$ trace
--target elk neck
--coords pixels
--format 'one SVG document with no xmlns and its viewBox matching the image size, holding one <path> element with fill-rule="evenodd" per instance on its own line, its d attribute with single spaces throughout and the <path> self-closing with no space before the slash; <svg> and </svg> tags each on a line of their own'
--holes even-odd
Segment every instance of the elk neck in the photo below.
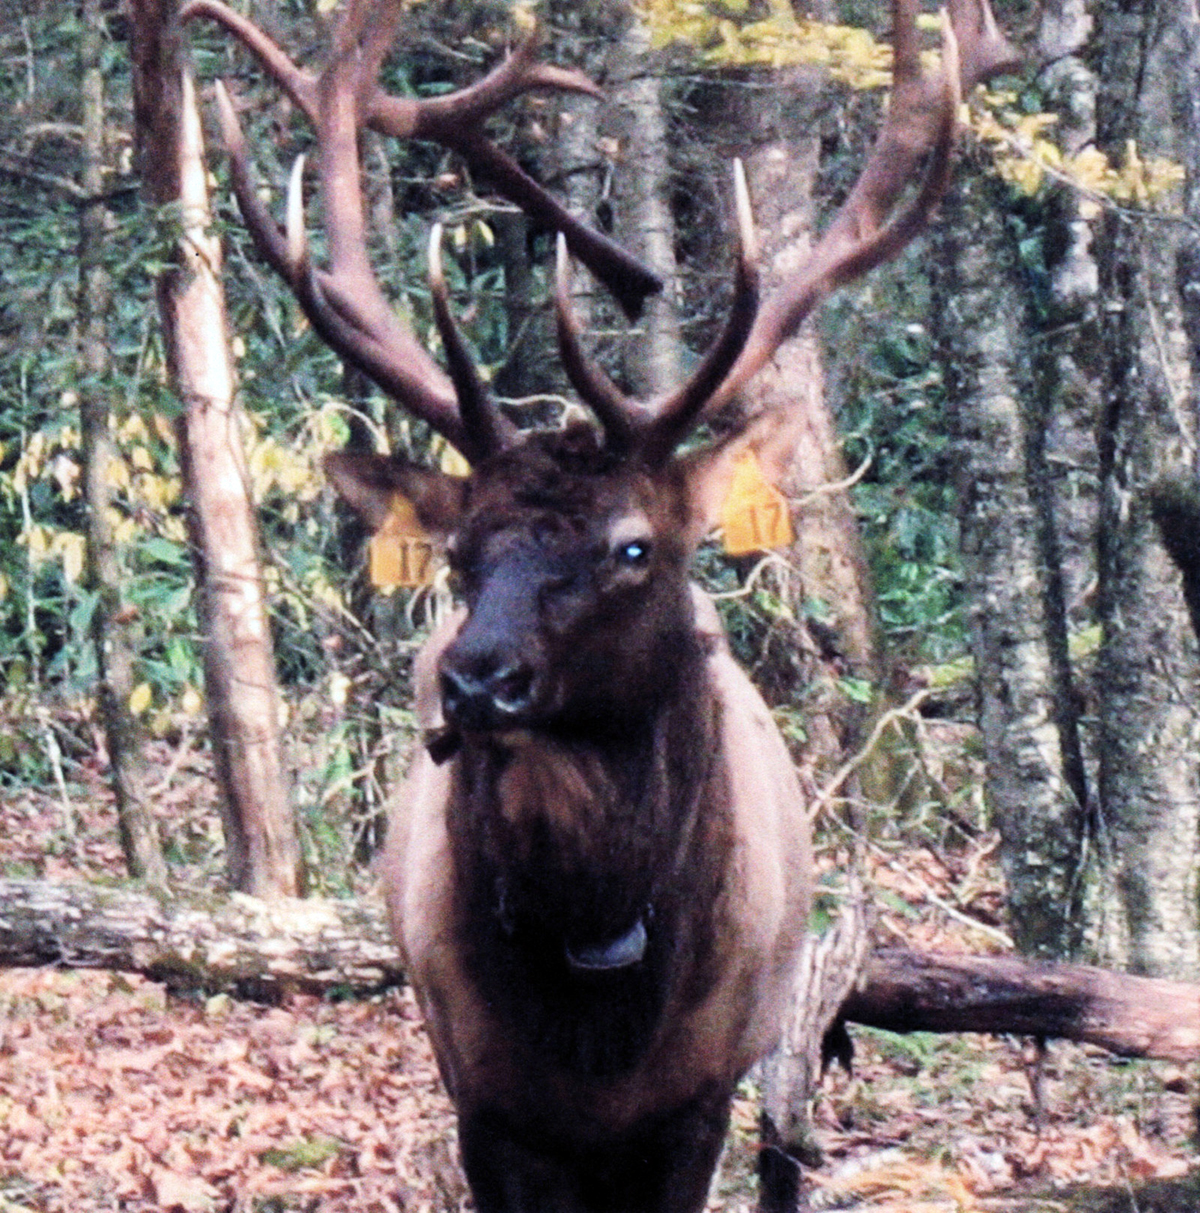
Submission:
<svg viewBox="0 0 1200 1213">
<path fill-rule="evenodd" d="M 480 990 L 515 1032 L 568 1069 L 600 1075 L 632 1066 L 651 1044 L 665 1009 L 703 996 L 711 959 L 695 941 L 712 937 L 710 922 L 720 902 L 722 863 L 728 847 L 728 782 L 717 734 L 717 704 L 705 670 L 705 640 L 692 630 L 672 645 L 671 676 L 659 697 L 605 727 L 546 728 L 518 739 L 466 736 L 458 755 L 449 824 L 456 866 L 460 936 Z"/>
</svg>

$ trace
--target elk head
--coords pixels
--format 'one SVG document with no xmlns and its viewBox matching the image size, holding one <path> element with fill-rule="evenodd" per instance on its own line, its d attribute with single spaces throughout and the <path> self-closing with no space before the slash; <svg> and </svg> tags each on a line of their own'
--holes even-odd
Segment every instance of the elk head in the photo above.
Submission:
<svg viewBox="0 0 1200 1213">
<path fill-rule="evenodd" d="M 632 732 L 673 689 L 694 640 L 693 608 L 686 574 L 693 549 L 707 531 L 736 442 L 686 457 L 674 455 L 680 412 L 694 413 L 699 396 L 740 351 L 757 302 L 747 192 L 738 172 L 743 255 L 739 258 L 739 289 L 727 333 L 692 382 L 652 413 L 625 399 L 581 353 L 571 306 L 567 244 L 560 237 L 556 297 L 560 335 L 572 377 L 602 425 L 575 422 L 563 430 L 517 435 L 490 401 L 468 360 L 450 316 L 440 257 L 440 228 L 435 228 L 429 251 L 434 308 L 458 398 L 471 421 L 473 467 L 469 477 L 451 476 L 394 456 L 344 452 L 327 456 L 324 464 L 336 487 L 373 528 L 383 523 L 395 492 L 411 501 L 424 528 L 441 539 L 469 617 L 440 660 L 440 685 L 447 721 L 459 731 L 513 733 L 535 728 L 592 735 L 619 726 Z"/>
</svg>

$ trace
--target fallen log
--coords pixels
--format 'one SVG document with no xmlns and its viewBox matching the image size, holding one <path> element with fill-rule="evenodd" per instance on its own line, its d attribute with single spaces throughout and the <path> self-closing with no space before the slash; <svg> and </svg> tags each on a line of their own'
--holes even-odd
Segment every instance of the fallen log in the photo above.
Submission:
<svg viewBox="0 0 1200 1213">
<path fill-rule="evenodd" d="M 1098 1045 L 1118 1055 L 1187 1062 L 1200 1059 L 1200 985 L 1136 976 L 1084 965 L 1030 961 L 1013 956 L 981 956 L 923 953 L 901 948 L 877 949 L 868 959 L 860 982 L 843 1004 L 839 1016 L 847 1021 L 894 1031 L 976 1032 L 1057 1038 Z"/>
<path fill-rule="evenodd" d="M 28 880 L 0 880 L 0 967 L 56 965 L 136 972 L 176 987 L 234 991 L 246 996 L 274 1000 L 289 990 L 366 992 L 401 983 L 404 978 L 382 906 L 369 899 L 264 902 L 244 895 L 164 894 L 86 884 L 61 884 Z M 1087 966 L 1031 962 L 1008 956 L 963 956 L 884 948 L 871 954 L 840 1012 L 841 1020 L 897 1031 L 980 1032 L 1060 1038 L 1098 1045 L 1118 1054 L 1181 1061 L 1200 1059 L 1200 986 L 1138 977 Z"/>
<path fill-rule="evenodd" d="M 0 967 L 56 965 L 140 973 L 176 988 L 231 990 L 245 996 L 271 1001 L 292 989 L 326 994 L 342 986 L 353 993 L 374 990 L 403 982 L 399 957 L 390 937 L 382 904 L 366 899 L 339 901 L 320 899 L 266 901 L 240 894 L 202 896 L 194 893 L 163 893 L 78 883 L 63 884 L 30 880 L 0 880 Z"/>
</svg>

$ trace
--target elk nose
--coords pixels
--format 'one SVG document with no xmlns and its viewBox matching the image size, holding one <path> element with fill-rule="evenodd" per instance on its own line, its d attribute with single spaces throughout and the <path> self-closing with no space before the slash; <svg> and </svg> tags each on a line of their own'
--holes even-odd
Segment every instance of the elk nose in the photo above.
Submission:
<svg viewBox="0 0 1200 1213">
<path fill-rule="evenodd" d="M 448 718 L 462 727 L 482 730 L 510 725 L 532 706 L 535 677 L 531 667 L 520 660 L 507 663 L 481 663 L 467 669 L 450 664 L 443 668 L 440 679 L 443 707 Z"/>
</svg>

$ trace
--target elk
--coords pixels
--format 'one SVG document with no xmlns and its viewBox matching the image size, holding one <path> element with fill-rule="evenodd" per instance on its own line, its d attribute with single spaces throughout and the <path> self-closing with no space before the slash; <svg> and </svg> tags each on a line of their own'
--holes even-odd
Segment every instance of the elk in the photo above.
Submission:
<svg viewBox="0 0 1200 1213">
<path fill-rule="evenodd" d="M 471 474 L 457 478 L 392 455 L 344 452 L 325 457 L 334 486 L 373 528 L 383 524 L 395 493 L 406 497 L 446 551 L 462 604 L 417 658 L 414 695 L 426 738 L 391 817 L 383 873 L 391 919 L 458 1117 L 462 1166 L 480 1212 L 688 1213 L 703 1208 L 739 1079 L 777 1040 L 809 911 L 809 818 L 804 796 L 766 706 L 731 656 L 714 609 L 689 581 L 689 558 L 713 524 L 735 454 L 764 437 L 762 423 L 746 424 L 697 449 L 679 450 L 699 424 L 716 416 L 830 292 L 894 256 L 923 228 L 947 185 L 961 93 L 1013 61 L 984 0 L 951 0 L 938 73 L 921 70 L 914 0 L 894 0 L 894 87 L 885 122 L 858 182 L 798 273 L 760 304 L 749 198 L 736 173 L 737 253 L 733 302 L 725 328 L 688 382 L 653 402 L 631 399 L 585 354 L 568 287 L 572 251 L 633 310 L 656 282 L 616 248 L 572 219 L 480 134 L 481 121 L 509 98 L 534 87 L 594 92 L 582 75 L 537 64 L 533 36 L 478 84 L 436 100 L 413 102 L 382 93 L 376 77 L 403 15 L 400 0 L 351 0 L 337 22 L 327 63 L 317 75 L 298 67 L 256 27 L 215 0 L 191 0 L 183 18 L 211 18 L 243 41 L 314 126 L 329 264 L 315 266 L 307 247 L 298 167 L 281 229 L 256 193 L 233 103 L 217 91 L 237 199 L 250 232 L 324 341 L 467 457 Z M 451 316 L 436 228 L 431 245 L 431 294 L 449 373 L 438 366 L 391 310 L 368 262 L 357 145 L 361 129 L 440 140 L 559 234 L 555 303 L 563 369 L 597 423 L 521 434 L 486 392 Z M 763 1191 L 764 1208 L 785 1208 L 795 1197 L 785 1183 Z"/>
</svg>

